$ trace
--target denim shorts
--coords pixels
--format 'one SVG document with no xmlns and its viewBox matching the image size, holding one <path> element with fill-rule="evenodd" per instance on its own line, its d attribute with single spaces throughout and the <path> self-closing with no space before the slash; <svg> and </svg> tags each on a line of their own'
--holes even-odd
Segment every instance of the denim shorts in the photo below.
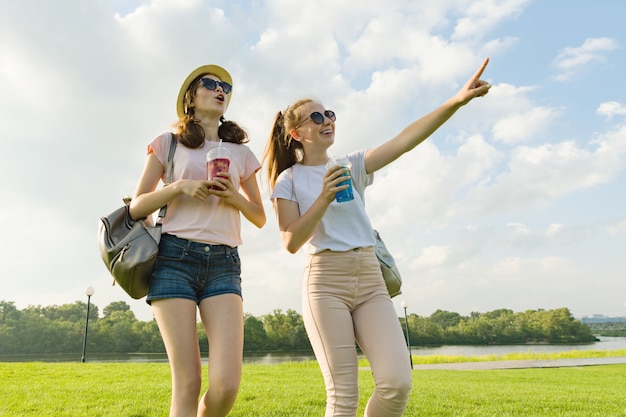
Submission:
<svg viewBox="0 0 626 417">
<path fill-rule="evenodd" d="M 241 264 L 237 248 L 224 245 L 215 245 L 191 241 L 168 234 L 162 234 L 160 243 L 157 263 L 150 282 L 147 299 L 148 304 L 155 300 L 170 298 L 182 298 L 194 300 L 197 304 L 202 300 L 209 297 L 224 294 L 238 294 L 241 298 Z"/>
</svg>

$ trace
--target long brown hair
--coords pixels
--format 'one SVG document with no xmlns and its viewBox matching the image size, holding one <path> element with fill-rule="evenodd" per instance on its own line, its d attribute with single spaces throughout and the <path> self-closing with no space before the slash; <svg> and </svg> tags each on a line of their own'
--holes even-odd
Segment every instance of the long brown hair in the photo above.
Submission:
<svg viewBox="0 0 626 417">
<path fill-rule="evenodd" d="M 177 121 L 173 126 L 176 128 L 180 143 L 189 148 L 197 148 L 203 145 L 205 138 L 205 133 L 194 114 L 194 108 L 189 104 L 193 102 L 197 90 L 203 77 L 208 74 L 203 74 L 194 79 L 185 93 L 183 105 L 185 110 L 184 116 Z M 249 142 L 247 132 L 236 123 L 227 120 L 221 115 L 218 130 L 218 137 L 225 142 L 241 144 Z"/>
<path fill-rule="evenodd" d="M 270 136 L 262 157 L 262 161 L 265 165 L 266 173 L 270 188 L 272 190 L 280 173 L 294 165 L 296 163 L 302 161 L 304 154 L 304 150 L 301 143 L 293 138 L 289 132 L 297 127 L 304 118 L 304 110 L 303 106 L 315 101 L 307 98 L 296 101 L 284 111 L 279 111 L 276 115 Z"/>
</svg>

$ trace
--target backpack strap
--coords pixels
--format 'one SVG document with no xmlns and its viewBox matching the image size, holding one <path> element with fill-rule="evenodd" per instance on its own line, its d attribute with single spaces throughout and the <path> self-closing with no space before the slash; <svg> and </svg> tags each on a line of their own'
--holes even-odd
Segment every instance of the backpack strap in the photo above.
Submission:
<svg viewBox="0 0 626 417">
<path fill-rule="evenodd" d="M 171 135 L 171 141 L 167 159 L 166 178 L 165 187 L 171 183 L 173 167 L 173 159 L 175 152 L 177 141 L 176 135 L 173 132 Z M 157 219 L 156 224 L 157 225 L 161 226 L 167 210 L 167 204 L 160 209 Z"/>
</svg>

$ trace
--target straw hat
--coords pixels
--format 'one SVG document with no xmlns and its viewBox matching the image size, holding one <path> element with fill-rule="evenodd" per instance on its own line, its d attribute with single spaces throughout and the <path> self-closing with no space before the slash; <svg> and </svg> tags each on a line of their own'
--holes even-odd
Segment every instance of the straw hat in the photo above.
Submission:
<svg viewBox="0 0 626 417">
<path fill-rule="evenodd" d="M 216 76 L 221 80 L 233 85 L 232 76 L 223 68 L 216 65 L 205 65 L 196 69 L 189 74 L 181 86 L 176 103 L 176 109 L 178 117 L 181 118 L 184 116 L 184 96 L 190 85 L 198 76 L 205 74 L 210 74 Z M 232 93 L 226 95 L 226 108 L 228 107 Z"/>
</svg>

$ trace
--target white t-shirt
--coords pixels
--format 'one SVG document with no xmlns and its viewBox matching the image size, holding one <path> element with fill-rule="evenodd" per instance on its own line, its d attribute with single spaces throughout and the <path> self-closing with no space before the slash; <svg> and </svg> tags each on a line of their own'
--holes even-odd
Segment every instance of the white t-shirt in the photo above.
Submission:
<svg viewBox="0 0 626 417">
<path fill-rule="evenodd" d="M 178 237 L 202 243 L 221 244 L 233 247 L 241 245 L 242 241 L 240 234 L 241 226 L 240 212 L 230 205 L 223 202 L 219 197 L 212 195 L 204 201 L 199 201 L 186 195 L 181 195 L 169 203 L 161 232 L 172 234 Z M 178 142 L 175 152 L 173 162 L 172 182 L 181 179 L 207 179 L 206 154 L 211 148 L 218 146 L 219 142 L 205 141 L 202 147 L 192 149 L 188 148 Z M 224 142 L 222 146 L 227 148 L 231 156 L 229 169 L 235 190 L 239 190 L 240 184 L 256 173 L 260 167 L 258 159 L 246 145 Z M 148 153 L 153 152 L 165 168 L 167 164 L 167 157 L 172 136 L 170 132 L 166 132 L 157 137 L 148 147 Z M 165 181 L 165 171 L 161 180 Z"/>
<path fill-rule="evenodd" d="M 373 174 L 367 175 L 365 168 L 365 149 L 346 155 L 352 164 L 351 171 L 354 193 L 354 200 L 339 203 L 334 200 L 330 205 L 315 230 L 312 237 L 304 246 L 305 252 L 309 254 L 319 253 L 325 250 L 340 251 L 346 251 L 362 247 L 374 246 L 376 242 L 373 234 L 371 225 L 364 206 L 364 189 L 373 182 Z M 292 168 L 284 170 L 279 176 L 271 196 L 272 200 L 279 198 L 297 202 L 299 206 L 300 216 L 307 212 L 322 192 L 323 178 L 327 168 L 323 165 L 319 166 L 307 166 L 300 164 L 295 164 Z"/>
</svg>

